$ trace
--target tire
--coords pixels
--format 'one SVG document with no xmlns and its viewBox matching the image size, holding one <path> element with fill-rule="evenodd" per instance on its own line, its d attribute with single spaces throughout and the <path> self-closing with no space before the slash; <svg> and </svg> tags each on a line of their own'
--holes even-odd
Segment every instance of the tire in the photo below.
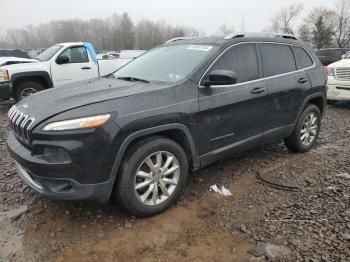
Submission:
<svg viewBox="0 0 350 262">
<path fill-rule="evenodd" d="M 308 105 L 304 110 L 300 117 L 296 126 L 292 134 L 288 137 L 284 139 L 285 144 L 290 150 L 295 152 L 302 153 L 309 151 L 314 145 L 318 138 L 321 126 L 321 114 L 319 108 L 315 105 Z M 306 121 L 310 120 L 312 116 L 316 117 L 315 122 L 316 126 L 316 130 L 313 125 L 308 128 Z M 302 138 L 305 134 L 304 140 L 303 142 Z M 302 129 L 304 133 L 302 134 Z M 306 132 L 303 130 L 307 130 Z"/>
<path fill-rule="evenodd" d="M 182 191 L 186 184 L 188 175 L 188 160 L 185 152 L 181 146 L 174 141 L 161 137 L 150 137 L 134 144 L 128 151 L 125 158 L 122 163 L 116 187 L 116 192 L 113 193 L 121 205 L 131 213 L 138 217 L 148 217 L 162 212 L 169 208 L 173 203 L 177 201 L 180 196 Z M 158 163 L 157 157 L 161 153 L 160 162 L 163 169 L 169 171 L 173 168 L 175 171 L 167 175 L 158 170 L 154 163 Z M 173 157 L 173 161 L 170 164 L 168 169 L 164 169 L 166 161 Z M 151 170 L 150 165 L 145 162 L 148 157 L 150 157 L 154 169 Z M 169 194 L 169 196 L 164 195 L 163 186 Z M 158 192 L 158 197 L 152 198 L 157 195 L 153 192 Z M 149 184 L 148 186 L 140 187 L 145 184 Z M 173 184 L 174 181 L 178 181 L 176 185 Z M 173 183 L 166 184 L 169 180 Z M 137 176 L 136 174 L 142 174 L 143 176 Z M 175 166 L 179 166 L 178 170 Z M 168 179 L 166 183 L 164 179 Z"/>
<path fill-rule="evenodd" d="M 33 94 L 41 91 L 44 90 L 44 86 L 37 82 L 31 81 L 27 81 L 20 83 L 16 89 L 15 94 L 15 99 L 17 102 Z"/>
<path fill-rule="evenodd" d="M 333 105 L 331 106 L 335 105 L 337 101 L 335 100 L 327 100 L 327 104 L 329 105 Z"/>
</svg>

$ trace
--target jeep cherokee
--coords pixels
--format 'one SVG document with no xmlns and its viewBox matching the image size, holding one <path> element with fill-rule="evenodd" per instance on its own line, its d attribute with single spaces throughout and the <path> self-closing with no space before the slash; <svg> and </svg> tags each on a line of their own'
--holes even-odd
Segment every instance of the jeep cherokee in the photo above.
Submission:
<svg viewBox="0 0 350 262">
<path fill-rule="evenodd" d="M 107 77 L 99 78 L 45 91 L 27 98 L 12 107 L 7 114 L 12 128 L 8 138 L 8 149 L 17 164 L 19 174 L 26 183 L 36 191 L 50 198 L 65 200 L 78 200 L 87 199 L 103 202 L 115 197 L 131 213 L 140 217 L 153 215 L 165 210 L 178 199 L 185 185 L 189 172 L 204 167 L 217 160 L 275 139 L 284 139 L 286 145 L 291 151 L 304 152 L 310 150 L 317 140 L 321 125 L 321 117 L 325 110 L 326 96 L 326 76 L 321 63 L 309 46 L 288 35 L 267 35 L 231 34 L 224 38 L 177 38 L 151 50 Z"/>
</svg>

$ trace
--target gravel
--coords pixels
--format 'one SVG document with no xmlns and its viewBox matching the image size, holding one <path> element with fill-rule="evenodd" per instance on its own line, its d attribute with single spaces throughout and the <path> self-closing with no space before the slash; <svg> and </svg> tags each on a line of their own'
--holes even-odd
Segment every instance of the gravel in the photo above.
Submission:
<svg viewBox="0 0 350 262">
<path fill-rule="evenodd" d="M 219 162 L 192 175 L 181 199 L 172 209 L 156 217 L 145 219 L 133 218 L 116 204 L 100 205 L 88 202 L 65 202 L 51 201 L 41 197 L 28 188 L 17 176 L 14 164 L 6 151 L 6 137 L 8 130 L 6 115 L 7 107 L 0 105 L 0 257 L 7 257 L 12 261 L 112 261 L 119 260 L 158 261 L 189 260 L 196 261 L 267 261 L 349 261 L 350 254 L 350 105 L 345 103 L 334 106 L 329 106 L 324 121 L 319 141 L 313 150 L 305 154 L 295 154 L 288 151 L 281 141 L 276 141 Z M 275 189 L 255 178 L 257 172 L 265 179 L 272 182 L 300 188 L 300 192 L 292 192 Z M 228 188 L 234 196 L 225 198 L 209 191 L 210 186 L 215 184 Z M 261 257 L 256 260 L 252 254 Z"/>
</svg>

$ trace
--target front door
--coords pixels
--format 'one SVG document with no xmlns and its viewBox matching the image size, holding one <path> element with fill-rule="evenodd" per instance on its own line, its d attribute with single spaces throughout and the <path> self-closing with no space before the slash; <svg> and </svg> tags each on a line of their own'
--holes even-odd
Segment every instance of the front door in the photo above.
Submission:
<svg viewBox="0 0 350 262">
<path fill-rule="evenodd" d="M 93 78 L 98 77 L 98 66 L 92 60 L 87 50 L 84 46 L 75 46 L 66 49 L 59 54 L 69 57 L 69 62 L 64 64 L 57 64 L 56 62 L 52 62 L 51 69 L 52 78 L 54 86 L 58 86 L 62 85 L 81 81 Z"/>
<path fill-rule="evenodd" d="M 234 71 L 237 75 L 237 84 L 226 86 L 219 85 L 207 87 L 200 87 L 199 96 L 199 102 L 200 110 L 198 120 L 200 123 L 200 152 L 203 157 L 207 156 L 217 158 L 222 153 L 230 151 L 236 147 L 262 137 L 263 126 L 265 118 L 265 109 L 264 105 L 267 92 L 267 87 L 264 79 L 260 79 L 261 71 L 261 67 L 259 62 L 257 44 L 253 43 L 241 43 L 233 46 L 225 51 L 209 69 L 201 81 L 206 79 L 211 71 L 219 69 Z"/>
</svg>

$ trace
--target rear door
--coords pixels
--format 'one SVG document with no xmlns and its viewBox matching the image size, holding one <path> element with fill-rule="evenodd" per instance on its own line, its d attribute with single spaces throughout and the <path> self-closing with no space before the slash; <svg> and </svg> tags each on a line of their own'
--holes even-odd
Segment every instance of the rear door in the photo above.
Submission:
<svg viewBox="0 0 350 262">
<path fill-rule="evenodd" d="M 73 46 L 75 47 L 70 47 L 62 51 L 59 55 L 66 55 L 69 59 L 69 63 L 63 64 L 58 64 L 54 61 L 52 61 L 51 68 L 51 73 L 54 86 L 58 86 L 98 77 L 98 66 L 93 62 L 89 53 L 84 46 Z"/>
<path fill-rule="evenodd" d="M 284 132 L 288 133 L 296 121 L 297 115 L 302 104 L 303 104 L 306 92 L 311 89 L 308 77 L 303 70 L 298 70 L 296 60 L 292 50 L 292 46 L 286 44 L 266 43 L 261 43 L 260 47 L 264 71 L 264 76 L 267 80 L 268 91 L 267 110 L 267 117 L 264 126 L 264 134 L 280 132 L 282 136 Z"/>
<path fill-rule="evenodd" d="M 225 51 L 209 69 L 201 81 L 206 79 L 211 71 L 219 69 L 235 71 L 239 81 L 233 85 L 214 85 L 210 87 L 200 87 L 199 92 L 199 104 L 200 108 L 199 117 L 199 121 L 201 126 L 200 133 L 200 150 L 201 154 L 218 155 L 223 152 L 232 149 L 241 144 L 262 136 L 262 132 L 265 115 L 264 101 L 267 94 L 267 89 L 265 81 L 260 79 L 261 68 L 258 59 L 257 43 L 241 43 L 233 46 Z"/>
</svg>

